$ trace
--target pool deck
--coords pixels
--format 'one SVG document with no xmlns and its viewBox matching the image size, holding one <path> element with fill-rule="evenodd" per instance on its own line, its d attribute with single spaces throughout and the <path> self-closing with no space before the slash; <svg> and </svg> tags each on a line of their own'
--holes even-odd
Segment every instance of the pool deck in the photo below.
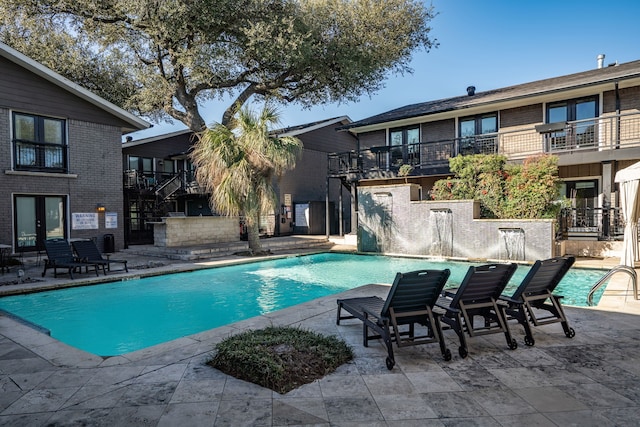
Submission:
<svg viewBox="0 0 640 427">
<path fill-rule="evenodd" d="M 598 308 L 566 308 L 567 315 L 577 336 L 567 339 L 558 323 L 534 329 L 535 347 L 524 346 L 522 329 L 514 324 L 511 329 L 520 347 L 508 351 L 502 334 L 469 338 L 469 356 L 462 360 L 457 354 L 457 338 L 452 331 L 445 331 L 445 338 L 454 358 L 444 362 L 436 345 L 394 348 L 397 364 L 391 372 L 385 366 L 386 349 L 376 340 L 368 348 L 362 347 L 360 321 L 345 321 L 336 326 L 336 298 L 377 294 L 384 298 L 389 287 L 373 284 L 121 356 L 103 358 L 77 350 L 8 317 L 0 315 L 0 425 L 15 426 L 79 425 L 114 426 L 349 426 L 637 426 L 640 415 L 640 303 L 633 298 L 627 278 L 617 278 L 609 286 Z M 325 377 L 283 395 L 233 378 L 205 365 L 215 344 L 231 334 L 268 325 L 292 325 L 343 338 L 353 347 L 356 358 Z M 223 256 L 210 261 L 186 262 L 118 253 L 129 260 L 130 273 L 111 271 L 110 279 L 178 271 L 246 260 L 237 256 Z M 14 269 L 0 276 L 0 292 L 96 282 L 96 277 L 84 273 L 71 282 L 67 275 L 54 280 L 52 271 L 43 279 L 33 259 L 33 266 L 27 265 L 23 278 L 31 277 L 42 281 L 12 285 L 5 282 L 16 274 Z M 610 268 L 618 264 L 618 259 L 580 259 L 577 266 Z M 298 254 L 312 249 L 283 249 L 276 254 Z M 346 245 L 335 248 L 349 251 Z"/>
</svg>

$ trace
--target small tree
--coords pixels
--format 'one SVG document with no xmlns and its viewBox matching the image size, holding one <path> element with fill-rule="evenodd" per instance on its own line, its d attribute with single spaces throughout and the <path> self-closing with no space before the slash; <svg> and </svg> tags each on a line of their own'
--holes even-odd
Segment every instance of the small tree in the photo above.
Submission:
<svg viewBox="0 0 640 427">
<path fill-rule="evenodd" d="M 473 155 L 471 156 L 460 156 L 450 159 L 450 168 L 455 177 L 437 181 L 431 191 L 431 198 L 437 200 L 455 200 L 472 199 L 480 201 L 482 217 L 524 219 L 550 217 L 555 214 L 556 206 L 553 202 L 558 198 L 558 181 L 557 156 L 543 155 L 527 158 L 522 165 L 507 164 L 506 157 L 499 155 Z"/>
<path fill-rule="evenodd" d="M 229 216 L 244 215 L 247 227 L 249 248 L 253 254 L 263 253 L 259 237 L 259 222 L 261 215 L 273 212 L 276 205 L 276 197 L 273 187 L 273 179 L 281 175 L 285 170 L 293 168 L 302 148 L 302 143 L 295 137 L 278 137 L 269 134 L 269 126 L 279 122 L 276 110 L 266 106 L 258 116 L 247 108 L 243 108 L 229 126 L 216 124 L 202 134 L 199 142 L 190 156 L 196 166 L 196 177 L 199 183 L 211 193 L 211 204 L 216 211 Z"/>
</svg>

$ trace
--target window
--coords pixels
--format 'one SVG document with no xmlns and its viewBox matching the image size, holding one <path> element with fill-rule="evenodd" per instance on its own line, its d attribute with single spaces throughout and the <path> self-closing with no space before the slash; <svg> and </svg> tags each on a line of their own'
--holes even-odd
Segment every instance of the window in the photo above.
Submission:
<svg viewBox="0 0 640 427">
<path fill-rule="evenodd" d="M 598 96 L 584 98 L 552 103 L 548 104 L 546 113 L 547 123 L 558 123 L 567 122 L 565 128 L 559 131 L 552 132 L 548 135 L 549 141 L 548 147 L 550 151 L 594 146 L 596 142 L 596 124 L 595 120 L 590 120 L 598 117 Z"/>
<path fill-rule="evenodd" d="M 66 172 L 68 163 L 66 146 L 65 125 L 65 120 L 20 113 L 13 113 L 14 166 L 16 170 L 27 170 L 57 172 Z"/>
<path fill-rule="evenodd" d="M 150 187 L 154 186 L 156 182 L 154 170 L 153 166 L 154 162 L 153 158 L 133 156 L 129 156 L 128 161 L 128 170 L 137 172 L 136 175 L 140 181 L 140 185 L 144 187 Z"/>
<path fill-rule="evenodd" d="M 396 129 L 391 130 L 389 135 L 390 155 L 389 161 L 391 166 L 399 167 L 403 164 L 418 165 L 420 164 L 420 138 L 419 127 L 415 125 L 415 127 Z"/>
<path fill-rule="evenodd" d="M 461 118 L 459 122 L 459 146 L 458 150 L 460 155 L 481 154 L 491 154 L 495 153 L 496 147 L 496 137 L 495 135 L 498 131 L 498 124 L 497 113 L 496 113 Z"/>
</svg>

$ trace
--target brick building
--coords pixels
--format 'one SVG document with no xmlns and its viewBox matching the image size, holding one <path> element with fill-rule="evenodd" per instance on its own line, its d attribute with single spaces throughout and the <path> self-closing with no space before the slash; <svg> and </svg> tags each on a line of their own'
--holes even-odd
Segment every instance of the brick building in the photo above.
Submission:
<svg viewBox="0 0 640 427">
<path fill-rule="evenodd" d="M 121 148 L 122 134 L 150 127 L 147 122 L 106 101 L 0 42 L 0 171 L 0 244 L 10 246 L 13 253 L 43 250 L 43 240 L 54 238 L 97 238 L 101 244 L 104 234 L 112 234 L 115 248 L 121 248 L 124 244 Z"/>
</svg>

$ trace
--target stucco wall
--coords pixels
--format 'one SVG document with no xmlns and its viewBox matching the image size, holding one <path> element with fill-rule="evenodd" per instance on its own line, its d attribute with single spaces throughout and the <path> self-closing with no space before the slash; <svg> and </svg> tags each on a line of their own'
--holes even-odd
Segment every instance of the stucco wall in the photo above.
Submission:
<svg viewBox="0 0 640 427">
<path fill-rule="evenodd" d="M 169 247 L 173 247 L 210 244 L 215 243 L 235 242 L 240 240 L 239 233 L 239 220 L 237 217 L 207 216 L 201 217 L 171 217 L 163 218 L 162 222 L 154 223 L 154 246 Z"/>
<path fill-rule="evenodd" d="M 380 186 L 362 187 L 358 189 L 359 214 L 358 245 L 359 251 L 419 255 L 427 255 L 471 259 L 485 259 L 534 261 L 555 256 L 554 230 L 555 220 L 495 220 L 479 219 L 479 203 L 474 201 L 420 201 L 417 186 L 410 184 Z M 523 249 L 517 249 L 518 243 L 522 243 Z"/>
</svg>

